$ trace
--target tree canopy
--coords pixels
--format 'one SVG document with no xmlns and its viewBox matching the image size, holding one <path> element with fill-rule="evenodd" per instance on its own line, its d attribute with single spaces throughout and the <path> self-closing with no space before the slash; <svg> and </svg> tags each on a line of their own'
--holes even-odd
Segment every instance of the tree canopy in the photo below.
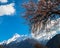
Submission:
<svg viewBox="0 0 60 48">
<path fill-rule="evenodd" d="M 37 2 L 35 2 L 32 0 L 31 0 L 27 3 L 23 4 L 23 6 L 26 10 L 24 17 L 28 22 L 27 22 L 30 26 L 33 33 L 38 29 L 38 26 L 41 30 L 44 26 L 45 28 L 45 26 L 49 19 L 49 23 L 50 22 L 52 17 L 53 19 L 55 15 L 52 14 L 58 14 L 60 17 L 60 0 L 37 0 Z M 33 27 L 32 28 L 32 26 L 33 26 Z"/>
</svg>

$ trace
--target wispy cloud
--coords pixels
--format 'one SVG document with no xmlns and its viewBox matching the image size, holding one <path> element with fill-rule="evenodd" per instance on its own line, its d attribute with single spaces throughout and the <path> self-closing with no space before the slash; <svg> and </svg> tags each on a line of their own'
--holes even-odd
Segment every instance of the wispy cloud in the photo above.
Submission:
<svg viewBox="0 0 60 48">
<path fill-rule="evenodd" d="M 14 5 L 16 4 L 12 3 L 11 4 L 3 5 L 0 6 L 0 16 L 7 15 L 9 15 L 14 14 L 15 10 Z"/>
<path fill-rule="evenodd" d="M 5 3 L 9 1 L 6 0 L 0 0 L 1 3 Z"/>
</svg>

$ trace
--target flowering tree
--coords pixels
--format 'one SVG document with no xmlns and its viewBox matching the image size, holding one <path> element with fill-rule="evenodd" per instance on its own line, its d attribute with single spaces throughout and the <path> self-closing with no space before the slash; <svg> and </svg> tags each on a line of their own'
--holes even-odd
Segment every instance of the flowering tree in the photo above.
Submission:
<svg viewBox="0 0 60 48">
<path fill-rule="evenodd" d="M 54 14 L 56 14 L 60 15 L 60 0 L 38 0 L 36 4 L 33 0 L 30 0 L 28 3 L 24 4 L 23 5 L 23 6 L 26 10 L 24 17 L 28 22 L 28 23 L 30 26 L 33 33 L 39 28 L 39 29 L 43 29 L 47 23 L 48 22 L 50 22 L 52 17 L 53 19 L 54 17 L 53 13 Z M 33 27 L 32 28 L 32 26 L 33 26 Z"/>
</svg>

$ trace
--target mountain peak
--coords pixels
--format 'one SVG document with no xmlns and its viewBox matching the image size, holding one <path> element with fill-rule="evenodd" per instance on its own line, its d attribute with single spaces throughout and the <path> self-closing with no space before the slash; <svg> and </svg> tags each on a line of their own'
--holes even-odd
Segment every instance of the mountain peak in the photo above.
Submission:
<svg viewBox="0 0 60 48">
<path fill-rule="evenodd" d="M 8 44 L 13 41 L 18 40 L 16 39 L 20 38 L 20 35 L 16 33 L 15 34 L 15 35 L 7 41 L 7 45 Z"/>
<path fill-rule="evenodd" d="M 12 38 L 11 38 L 7 40 L 2 41 L 4 42 L 0 42 L 0 44 L 8 44 L 18 39 L 19 37 L 20 39 L 20 35 L 17 33 L 15 33 Z"/>
<path fill-rule="evenodd" d="M 9 39 L 2 42 L 0 42 L 0 44 L 8 44 L 12 42 L 16 42 L 16 43 L 26 39 L 30 37 L 26 35 L 20 35 L 17 33 L 15 33 L 12 38 Z"/>
<path fill-rule="evenodd" d="M 20 35 L 16 33 L 15 34 L 13 37 L 16 38 L 20 37 Z"/>
</svg>

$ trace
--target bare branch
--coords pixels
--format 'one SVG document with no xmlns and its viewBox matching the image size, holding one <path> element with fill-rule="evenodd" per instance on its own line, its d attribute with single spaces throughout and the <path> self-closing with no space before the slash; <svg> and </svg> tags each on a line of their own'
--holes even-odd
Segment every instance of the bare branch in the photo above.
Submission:
<svg viewBox="0 0 60 48">
<path fill-rule="evenodd" d="M 42 26 L 44 26 L 51 16 L 52 14 L 56 14 L 60 15 L 60 10 L 57 8 L 60 8 L 59 5 L 60 7 L 60 0 L 55 0 L 51 1 L 53 0 L 49 0 L 45 1 L 47 0 L 41 0 L 37 2 L 39 3 L 36 3 L 31 0 L 31 1 L 23 5 L 24 7 L 25 9 L 26 7 L 26 13 L 24 17 L 25 17 L 25 19 L 29 20 L 29 23 L 31 26 L 34 25 L 33 30 L 37 30 L 38 24 L 38 22 L 40 27 L 41 23 L 44 25 Z"/>
</svg>

